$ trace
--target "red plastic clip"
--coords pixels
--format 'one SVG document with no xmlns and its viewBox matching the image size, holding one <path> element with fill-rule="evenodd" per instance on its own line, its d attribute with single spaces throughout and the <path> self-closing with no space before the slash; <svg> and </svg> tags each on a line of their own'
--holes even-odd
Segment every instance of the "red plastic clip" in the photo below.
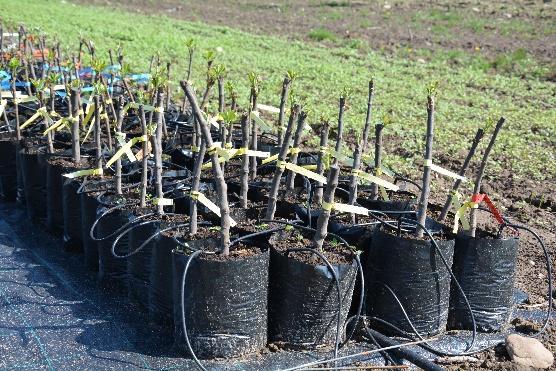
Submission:
<svg viewBox="0 0 556 371">
<path fill-rule="evenodd" d="M 503 224 L 505 223 L 503 218 L 501 214 L 497 208 L 495 206 L 487 194 L 475 194 L 471 196 L 471 201 L 475 203 L 480 204 L 483 200 L 487 205 L 487 206 L 499 224 Z"/>
</svg>

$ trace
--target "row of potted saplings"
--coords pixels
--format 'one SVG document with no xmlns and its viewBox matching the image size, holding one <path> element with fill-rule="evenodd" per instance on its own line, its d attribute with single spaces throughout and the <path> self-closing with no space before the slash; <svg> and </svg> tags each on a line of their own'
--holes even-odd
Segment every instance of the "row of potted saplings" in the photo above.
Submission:
<svg viewBox="0 0 556 371">
<path fill-rule="evenodd" d="M 16 130 L 2 144 L 12 156 L 30 216 L 46 216 L 48 228 L 54 231 L 62 226 L 67 248 L 82 246 L 88 266 L 99 271 L 99 283 L 108 288 L 126 287 L 133 301 L 147 307 L 152 320 L 175 324 L 177 342 L 200 357 L 229 357 L 251 352 L 265 346 L 268 340 L 303 347 L 337 343 L 351 304 L 357 269 L 357 253 L 343 241 L 342 235 L 363 250 L 366 290 L 365 313 L 388 332 L 402 331 L 411 335 L 433 335 L 443 330 L 447 322 L 453 252 L 463 245 L 457 280 L 461 289 L 452 291 L 452 327 L 497 330 L 505 324 L 510 314 L 517 238 L 476 237 L 474 211 L 470 233 L 452 238 L 427 217 L 434 118 L 434 94 L 429 93 L 426 150 L 423 182 L 416 214 L 405 196 L 390 192 L 387 201 L 372 200 L 380 212 L 365 215 L 356 205 L 365 203 L 367 197 L 357 197 L 357 180 L 363 144 L 357 146 L 351 166 L 340 163 L 345 97 L 341 98 L 335 150 L 317 152 L 316 173 L 300 169 L 296 163 L 305 157 L 295 149 L 300 147 L 306 115 L 299 106 L 293 103 L 285 131 L 278 134 L 279 149 L 273 167 L 255 174 L 257 153 L 246 151 L 227 162 L 226 140 L 253 151 L 270 143 L 258 138 L 257 119 L 247 112 L 228 128 L 212 129 L 188 81 L 181 84 L 190 105 L 189 125 L 174 125 L 183 144 L 194 150 L 193 162 L 169 163 L 163 147 L 177 149 L 181 144 L 170 138 L 173 118 L 164 109 L 164 86 L 153 85 L 153 106 L 137 104 L 126 111 L 129 95 L 117 96 L 99 88 L 89 100 L 89 109 L 84 113 L 78 83 L 59 103 L 58 110 L 70 132 L 51 130 L 53 122 L 46 116 L 22 128 L 19 122 L 26 121 L 48 103 L 43 95 L 31 105 L 15 101 L 8 111 Z M 504 272 L 469 263 L 470 257 L 484 261 L 484 254 L 499 252 L 501 247 L 510 250 Z M 475 292 L 486 287 L 465 284 L 472 273 L 490 274 L 488 285 L 495 279 L 505 288 L 494 301 L 490 292 Z M 335 203 L 342 168 L 350 172 L 343 186 L 349 195 L 347 219 L 337 212 L 346 204 Z M 305 177 L 312 178 L 316 202 L 300 207 L 308 201 L 294 187 Z M 93 141 L 82 147 L 84 115 L 91 111 Z M 500 120 L 485 153 L 475 187 L 478 193 L 487 155 L 504 120 Z M 294 218 L 292 205 L 314 230 L 283 223 Z M 374 179 L 373 198 L 377 198 L 387 184 Z M 47 143 L 32 134 L 42 122 Z M 205 197 L 213 194 L 220 225 L 212 216 L 213 206 Z M 110 117 L 116 122 L 116 138 L 111 138 Z M 327 147 L 327 130 L 322 130 L 321 145 Z M 354 237 L 353 229 L 366 232 L 366 238 Z M 486 249 L 484 240 L 497 245 L 496 249 Z M 432 231 L 438 235 L 435 241 L 425 238 Z M 257 100 L 252 93 L 250 113 Z M 376 137 L 375 149 L 380 149 L 380 136 Z M 327 232 L 334 224 L 337 235 Z M 467 306 L 478 311 L 472 317 Z M 476 147 L 475 139 L 467 164 Z M 49 104 L 56 106 L 54 93 Z M 238 192 L 230 193 L 227 188 L 235 187 Z M 121 127 L 129 127 L 125 137 Z M 140 152 L 130 151 L 139 144 Z M 221 139 L 218 147 L 212 138 Z M 147 154 L 153 151 L 154 162 Z M 483 303 L 487 294 L 491 302 Z M 248 192 L 256 184 L 256 192 Z"/>
</svg>

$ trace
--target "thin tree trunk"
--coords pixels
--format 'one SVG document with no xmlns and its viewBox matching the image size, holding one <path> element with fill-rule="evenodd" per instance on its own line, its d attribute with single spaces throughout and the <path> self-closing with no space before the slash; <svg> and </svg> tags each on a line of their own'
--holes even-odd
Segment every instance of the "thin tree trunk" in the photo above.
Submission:
<svg viewBox="0 0 556 371">
<path fill-rule="evenodd" d="M 166 102 L 165 107 L 166 111 L 168 111 L 170 107 L 171 99 L 171 86 L 170 82 L 171 78 L 171 62 L 167 62 L 167 81 L 166 98 Z M 165 131 L 165 136 L 167 136 L 167 134 Z"/>
<path fill-rule="evenodd" d="M 350 177 L 349 190 L 349 200 L 348 202 L 350 205 L 354 205 L 357 199 L 358 193 L 358 177 L 353 172 L 358 171 L 361 165 L 362 145 L 361 141 L 359 141 L 356 146 L 354 153 L 353 158 L 352 173 Z M 355 224 L 355 214 L 351 214 L 352 223 Z"/>
<path fill-rule="evenodd" d="M 258 126 L 254 119 L 251 122 L 251 149 L 256 151 L 258 148 Z M 250 180 L 253 181 L 257 178 L 257 157 L 253 156 L 250 159 Z M 251 93 L 252 101 L 251 111 L 257 111 L 257 94 L 253 88 Z"/>
<path fill-rule="evenodd" d="M 323 175 L 324 171 L 325 164 L 324 163 L 324 158 L 328 155 L 324 152 L 328 145 L 328 139 L 330 126 L 328 122 L 324 121 L 321 127 L 320 140 L 320 145 L 318 157 L 317 162 L 317 167 L 316 171 L 319 175 Z M 316 182 L 316 189 L 314 194 L 315 196 L 315 203 L 320 204 L 322 200 L 323 192 L 323 184 L 320 182 Z"/>
<path fill-rule="evenodd" d="M 119 96 L 117 101 L 117 105 L 118 109 L 116 125 L 116 131 L 121 134 L 122 131 L 122 127 L 124 116 L 124 105 L 123 96 Z M 115 183 L 115 188 L 118 195 L 122 195 L 122 166 L 121 157 L 116 160 Z M 117 144 L 117 148 L 120 149 L 121 145 Z M 142 134 L 145 135 L 145 133 Z"/>
<path fill-rule="evenodd" d="M 482 180 L 483 179 L 486 166 L 489 155 L 493 148 L 498 135 L 502 127 L 505 122 L 505 118 L 501 117 L 498 121 L 496 125 L 487 148 L 486 148 L 476 177 L 473 194 L 477 194 L 480 193 Z M 470 234 L 473 237 L 475 237 L 477 225 L 476 214 L 476 209 L 471 209 L 470 216 L 470 225 L 471 229 Z"/>
<path fill-rule="evenodd" d="M 95 95 L 94 99 L 95 107 L 95 124 L 94 128 L 96 152 L 95 156 L 97 168 L 102 168 L 102 153 L 101 134 L 101 130 L 100 109 L 99 111 L 100 103 L 99 95 Z"/>
<path fill-rule="evenodd" d="M 153 148 L 155 160 L 155 182 L 156 186 L 157 198 L 159 201 L 163 199 L 162 178 L 162 124 L 163 114 L 162 110 L 164 105 L 164 96 L 163 89 L 160 87 L 157 92 L 157 102 L 156 107 L 160 109 L 156 113 L 156 128 L 155 145 Z M 157 206 L 157 213 L 161 215 L 164 214 L 163 206 L 160 201 Z"/>
<path fill-rule="evenodd" d="M 212 87 L 214 84 L 214 82 L 208 82 L 203 96 L 202 99 L 200 107 L 201 111 L 204 111 L 208 102 L 212 88 Z"/>
<path fill-rule="evenodd" d="M 376 124 L 375 127 L 375 146 L 374 165 L 375 175 L 381 171 L 382 165 L 382 154 L 383 138 L 383 134 L 384 124 Z M 379 191 L 378 185 L 372 182 L 371 189 L 371 200 L 377 200 Z"/>
<path fill-rule="evenodd" d="M 284 171 L 284 168 L 280 166 L 281 162 L 285 161 L 288 151 L 292 136 L 294 123 L 296 123 L 299 112 L 299 106 L 297 105 L 292 106 L 287 128 L 284 136 L 284 140 L 281 147 L 276 164 L 276 168 L 270 190 L 268 203 L 265 220 L 273 220 L 276 209 L 276 205 L 278 193 L 280 185 L 280 181 Z"/>
<path fill-rule="evenodd" d="M 365 153 L 367 149 L 372 116 L 372 108 L 374 92 L 374 79 L 369 80 L 368 93 L 367 110 L 364 129 L 363 134 L 363 144 L 361 149 L 362 153 Z"/>
<path fill-rule="evenodd" d="M 198 104 L 193 90 L 188 81 L 182 81 L 181 85 L 188 99 L 194 113 L 198 121 L 203 136 L 206 142 L 207 151 L 211 157 L 212 166 L 217 190 L 221 215 L 221 255 L 229 255 L 230 233 L 230 213 L 227 195 L 227 186 L 223 174 L 219 165 L 217 152 L 213 149 L 213 143 L 209 127 L 203 116 L 201 109 Z"/>
<path fill-rule="evenodd" d="M 50 107 L 50 111 L 51 113 L 55 111 L 55 93 L 52 88 L 53 88 L 52 84 L 49 84 L 50 94 L 49 101 Z M 52 132 L 48 132 L 47 135 L 47 149 L 49 154 L 55 153 L 54 152 L 53 140 L 53 136 Z M 50 125 L 48 121 L 46 121 L 46 128 L 47 130 L 50 126 Z"/>
<path fill-rule="evenodd" d="M 15 84 L 16 80 L 16 70 L 11 73 L 13 74 L 12 79 L 12 94 L 14 102 L 14 112 L 16 123 L 16 139 L 18 144 L 18 146 L 21 139 L 20 119 L 19 116 L 19 109 L 16 96 L 16 88 Z"/>
<path fill-rule="evenodd" d="M 147 184 L 148 178 L 148 157 L 147 153 L 148 149 L 148 136 L 147 140 L 142 142 L 142 151 L 143 155 L 142 160 L 141 183 L 140 207 L 145 209 L 146 205 Z M 144 109 L 143 105 L 139 105 L 139 115 L 142 133 L 142 135 L 146 136 L 148 135 L 147 128 L 147 123 Z"/>
<path fill-rule="evenodd" d="M 204 161 L 204 157 L 206 152 L 206 143 L 202 139 L 200 146 L 195 162 L 191 187 L 191 192 L 198 192 L 200 184 L 200 179 L 202 167 Z M 190 234 L 193 235 L 197 233 L 198 225 L 198 219 L 197 215 L 198 211 L 197 204 L 198 206 L 197 200 L 192 197 L 190 199 Z"/>
<path fill-rule="evenodd" d="M 188 70 L 187 77 L 187 81 L 190 81 L 191 77 L 192 69 L 192 64 L 194 51 L 192 50 L 190 50 L 189 53 Z"/>
<path fill-rule="evenodd" d="M 298 149 L 300 145 L 306 118 L 307 118 L 307 113 L 302 110 L 298 117 L 297 127 L 294 136 L 293 148 Z M 293 171 L 289 171 L 287 176 L 286 183 L 286 192 L 294 190 L 295 175 L 296 175 Z M 298 159 L 298 153 L 294 152 L 290 157 L 290 162 L 297 165 Z"/>
<path fill-rule="evenodd" d="M 475 153 L 479 143 L 484 135 L 484 130 L 481 128 L 479 128 L 476 133 L 471 146 L 462 166 L 460 169 L 459 175 L 464 177 L 471 160 Z M 449 193 L 446 201 L 439 217 L 440 222 L 444 221 L 447 215 L 451 205 L 453 198 L 453 193 L 457 191 L 462 183 L 461 179 L 456 179 Z"/>
<path fill-rule="evenodd" d="M 225 104 L 224 89 L 224 82 L 223 77 L 219 77 L 217 81 L 218 85 L 218 103 L 219 101 L 218 108 L 218 112 L 221 113 L 224 111 Z"/>
<path fill-rule="evenodd" d="M 108 146 L 108 150 L 111 152 L 113 151 L 112 138 L 111 128 L 109 119 L 108 112 L 107 104 L 105 104 L 105 100 L 106 99 L 102 98 L 102 104 L 104 112 L 104 122 L 106 129 Z"/>
<path fill-rule="evenodd" d="M 343 119 L 345 110 L 346 97 L 340 97 L 339 104 L 338 126 L 338 133 L 335 148 L 336 153 L 341 151 L 341 146 L 343 139 L 343 127 L 344 123 Z M 333 162 L 337 164 L 337 159 Z"/>
<path fill-rule="evenodd" d="M 323 244 L 328 233 L 327 228 L 332 209 L 327 207 L 323 207 L 318 217 L 317 222 L 316 231 L 312 241 L 314 248 L 322 250 Z M 338 185 L 338 180 L 340 171 L 340 167 L 336 164 L 331 167 L 328 176 L 326 189 L 323 196 L 323 204 L 334 205 L 334 197 L 335 191 Z"/>
<path fill-rule="evenodd" d="M 283 135 L 283 128 L 285 112 L 286 105 L 289 91 L 291 83 L 291 81 L 287 75 L 283 81 L 280 104 L 279 109 L 280 109 L 278 119 L 278 147 L 282 147 Z"/>
<path fill-rule="evenodd" d="M 242 157 L 242 162 L 240 182 L 240 197 L 241 207 L 245 209 L 247 208 L 248 195 L 249 161 L 249 157 L 246 153 Z M 249 115 L 243 115 L 241 120 L 242 140 L 242 148 L 249 148 Z"/>
<path fill-rule="evenodd" d="M 78 89 L 74 89 L 76 90 L 72 90 L 73 107 L 73 111 L 72 132 L 72 151 L 73 161 L 75 165 L 79 165 L 81 163 L 80 140 L 80 124 L 79 113 L 80 107 L 79 100 L 80 93 Z"/>
<path fill-rule="evenodd" d="M 427 130 L 426 143 L 425 158 L 422 188 L 417 213 L 417 222 L 421 224 L 424 228 L 425 224 L 428 206 L 428 202 L 430 193 L 431 168 L 433 148 L 434 126 L 435 103 L 433 95 L 427 97 Z M 416 225 L 415 236 L 418 238 L 422 238 L 424 234 L 424 230 Z"/>
</svg>

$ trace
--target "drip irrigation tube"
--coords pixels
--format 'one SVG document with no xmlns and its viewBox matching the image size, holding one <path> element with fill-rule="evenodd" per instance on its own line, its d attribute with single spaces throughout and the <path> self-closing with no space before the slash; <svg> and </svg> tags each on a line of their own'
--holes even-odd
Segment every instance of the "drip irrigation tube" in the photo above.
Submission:
<svg viewBox="0 0 556 371">
<path fill-rule="evenodd" d="M 117 210 L 122 209 L 127 206 L 134 205 L 132 204 L 121 204 L 123 205 L 118 205 L 108 209 L 100 216 L 97 218 L 91 227 L 89 235 L 92 240 L 97 242 L 106 240 L 118 234 L 131 225 L 144 218 L 150 216 L 154 215 L 155 213 L 146 214 L 139 216 L 133 220 L 126 223 L 113 232 L 106 236 L 100 238 L 95 236 L 95 230 L 100 220 L 111 213 Z"/>
</svg>

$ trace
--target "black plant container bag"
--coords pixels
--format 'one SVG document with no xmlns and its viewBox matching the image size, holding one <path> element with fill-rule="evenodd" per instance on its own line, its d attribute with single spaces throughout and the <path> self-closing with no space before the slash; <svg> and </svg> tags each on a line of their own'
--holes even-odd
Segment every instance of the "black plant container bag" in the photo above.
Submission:
<svg viewBox="0 0 556 371">
<path fill-rule="evenodd" d="M 268 250 L 257 255 L 222 261 L 208 259 L 200 255 L 191 262 L 184 289 L 185 297 L 181 302 L 182 273 L 190 257 L 180 252 L 173 253 L 175 346 L 184 354 L 188 353 L 183 331 L 181 310 L 183 305 L 188 335 L 192 348 L 197 357 L 205 359 L 235 357 L 259 351 L 265 347 L 267 342 L 267 326 L 268 276 L 269 254 Z M 199 240 L 189 244 L 201 247 L 215 240 Z"/>
<path fill-rule="evenodd" d="M 467 235 L 459 234 L 456 238 L 453 271 L 468 300 L 474 315 L 478 332 L 492 332 L 502 330 L 509 322 L 514 304 L 514 285 L 519 238 L 471 237 Z M 472 329 L 472 318 L 461 294 L 453 285 L 450 300 L 449 329 Z"/>
<path fill-rule="evenodd" d="M 448 268 L 444 264 L 440 255 L 430 240 L 401 237 L 386 232 L 381 229 L 376 229 L 372 237 L 364 269 L 366 296 L 366 314 L 388 323 L 407 333 L 415 334 L 394 296 L 399 300 L 409 319 L 417 331 L 424 336 L 432 336 L 445 330 L 447 321 L 451 278 L 449 268 L 452 264 L 455 240 L 436 240 L 437 245 L 448 264 Z M 384 331 L 395 335 L 398 331 L 387 325 L 380 328 Z"/>
<path fill-rule="evenodd" d="M 269 312 L 269 341 L 286 343 L 290 347 L 311 349 L 321 345 L 333 345 L 336 338 L 339 305 L 337 289 L 333 274 L 325 263 L 314 265 L 306 263 L 290 257 L 287 253 L 271 248 Z M 342 327 L 348 315 L 353 293 L 357 269 L 356 261 L 351 264 L 332 264 L 338 278 L 340 286 L 341 307 L 340 320 Z M 274 238 L 279 240 L 281 231 L 271 237 L 271 245 Z"/>
</svg>

